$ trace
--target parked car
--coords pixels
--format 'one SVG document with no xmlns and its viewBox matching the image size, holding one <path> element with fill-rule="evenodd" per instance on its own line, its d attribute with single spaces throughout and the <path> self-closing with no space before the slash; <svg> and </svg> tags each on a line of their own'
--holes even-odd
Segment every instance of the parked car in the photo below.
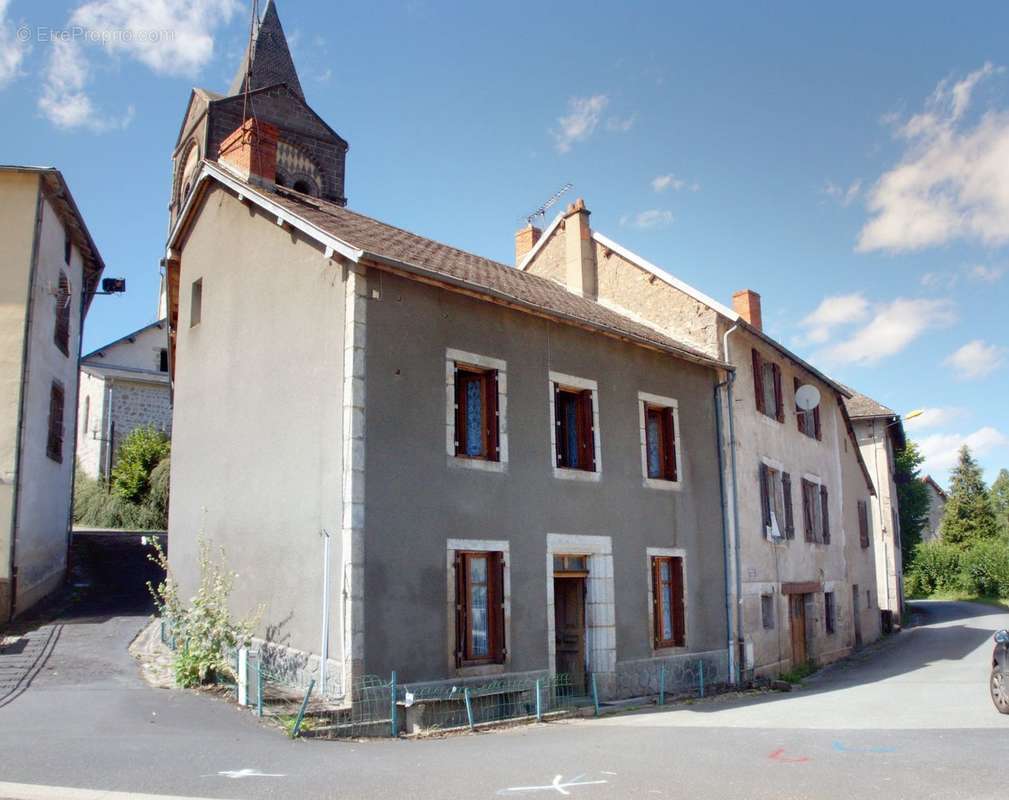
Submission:
<svg viewBox="0 0 1009 800">
<path fill-rule="evenodd" d="M 990 691 L 993 702 L 997 710 L 1003 714 L 1009 714 L 1009 630 L 1002 629 L 996 632 L 994 636 L 995 645 L 992 660 L 992 670 L 990 680 Z"/>
</svg>

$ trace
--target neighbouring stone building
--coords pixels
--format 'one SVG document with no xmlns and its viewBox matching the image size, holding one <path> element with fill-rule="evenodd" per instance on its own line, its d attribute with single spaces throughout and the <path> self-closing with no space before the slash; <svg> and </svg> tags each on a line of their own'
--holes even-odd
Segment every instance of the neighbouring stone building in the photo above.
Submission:
<svg viewBox="0 0 1009 800">
<path fill-rule="evenodd" d="M 224 548 L 239 578 L 232 593 L 236 613 L 266 607 L 257 640 L 272 663 L 316 674 L 326 665 L 324 691 L 345 699 L 355 679 L 396 670 L 402 683 L 487 681 L 497 676 L 568 674 L 577 685 L 593 674 L 604 697 L 656 691 L 660 665 L 707 662 L 709 680 L 727 680 L 729 639 L 717 389 L 729 366 L 675 333 L 665 333 L 554 281 L 441 244 L 346 209 L 343 196 L 285 183 L 280 145 L 291 135 L 285 117 L 259 117 L 258 112 L 216 140 L 218 150 L 189 169 L 166 250 L 170 359 L 174 392 L 170 559 L 184 594 L 197 582 L 199 535 Z M 565 270 L 596 280 L 587 210 L 574 211 L 565 241 Z M 251 93 L 289 98 L 291 75 L 257 75 L 258 59 L 288 63 L 274 52 L 283 40 L 258 36 Z M 261 30 L 280 29 L 270 2 Z"/>
<path fill-rule="evenodd" d="M 61 172 L 52 168 L 1 166 L 0 171 L 0 215 L 5 233 L 0 241 L 0 517 L 0 622 L 25 612 L 60 585 L 66 572 L 70 528 L 76 416 L 81 329 L 104 265 Z"/>
<path fill-rule="evenodd" d="M 172 410 L 168 374 L 167 321 L 161 319 L 83 356 L 80 363 L 80 388 L 77 436 L 77 460 L 83 472 L 91 477 L 108 479 L 120 444 L 137 427 L 148 426 L 171 435 Z"/>
<path fill-rule="evenodd" d="M 748 290 L 735 294 L 732 309 L 698 291 L 588 226 L 585 208 L 574 206 L 558 216 L 544 232 L 528 225 L 516 234 L 516 258 L 518 269 L 545 277 L 664 333 L 681 338 L 709 355 L 732 364 L 735 372 L 721 389 L 719 404 L 725 419 L 724 477 L 729 517 L 733 632 L 742 669 L 770 676 L 811 659 L 821 663 L 846 655 L 856 643 L 877 637 L 880 626 L 872 618 L 876 581 L 863 551 L 868 549 L 865 513 L 873 489 L 855 443 L 843 400 L 851 393 L 763 332 L 759 294 Z M 592 269 L 571 270 L 569 227 L 578 223 Z M 814 386 L 821 400 L 815 410 L 802 412 L 793 399 L 800 386 Z"/>
<path fill-rule="evenodd" d="M 938 541 L 941 537 L 941 525 L 947 500 L 946 491 L 928 474 L 922 480 L 926 488 L 929 503 L 927 516 L 924 526 L 921 531 L 921 541 L 925 542 Z"/>
</svg>

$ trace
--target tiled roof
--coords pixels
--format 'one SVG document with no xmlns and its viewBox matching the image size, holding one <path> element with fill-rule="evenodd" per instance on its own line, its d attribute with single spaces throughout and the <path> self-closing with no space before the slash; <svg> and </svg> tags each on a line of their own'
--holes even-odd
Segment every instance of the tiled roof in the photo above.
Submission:
<svg viewBox="0 0 1009 800">
<path fill-rule="evenodd" d="M 895 411 L 860 393 L 851 389 L 852 397 L 846 399 L 845 404 L 849 415 L 853 418 L 890 417 L 900 416 Z"/>
<path fill-rule="evenodd" d="M 328 202 L 286 190 L 279 190 L 269 196 L 271 200 L 325 233 L 346 243 L 376 260 L 414 268 L 428 275 L 538 311 L 653 346 L 705 364 L 715 365 L 721 362 L 689 344 L 670 337 L 591 300 L 572 293 L 553 281 L 409 232 Z"/>
</svg>

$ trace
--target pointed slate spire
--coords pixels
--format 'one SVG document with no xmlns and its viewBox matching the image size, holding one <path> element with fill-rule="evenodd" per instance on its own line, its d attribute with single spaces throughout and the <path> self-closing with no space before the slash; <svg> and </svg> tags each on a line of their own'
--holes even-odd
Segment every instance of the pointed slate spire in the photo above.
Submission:
<svg viewBox="0 0 1009 800">
<path fill-rule="evenodd" d="M 229 90 L 231 96 L 241 94 L 245 91 L 250 59 L 252 63 L 252 69 L 250 91 L 283 82 L 299 97 L 304 100 L 304 95 L 280 20 L 273 0 L 268 0 L 262 20 L 256 24 L 252 39 Z"/>
</svg>

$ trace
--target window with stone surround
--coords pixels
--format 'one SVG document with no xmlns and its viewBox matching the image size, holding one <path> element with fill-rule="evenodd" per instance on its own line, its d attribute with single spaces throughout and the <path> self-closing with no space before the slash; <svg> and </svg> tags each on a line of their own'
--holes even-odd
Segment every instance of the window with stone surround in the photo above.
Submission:
<svg viewBox="0 0 1009 800">
<path fill-rule="evenodd" d="M 678 404 L 675 399 L 642 392 L 638 392 L 639 410 L 639 422 L 641 438 L 642 468 L 646 486 L 654 488 L 678 488 L 680 481 L 680 461 Z"/>
<path fill-rule="evenodd" d="M 470 467 L 487 471 L 503 472 L 508 459 L 506 414 L 506 361 L 450 348 L 446 352 L 446 406 L 447 451 L 450 466 Z"/>
<path fill-rule="evenodd" d="M 751 352 L 756 407 L 759 412 L 779 422 L 784 422 L 784 408 L 782 390 L 781 369 L 777 363 L 766 360 L 755 347 Z"/>
<path fill-rule="evenodd" d="M 675 556 L 651 556 L 653 617 L 653 644 L 655 649 L 686 646 L 685 630 L 684 582 L 683 558 Z"/>
<path fill-rule="evenodd" d="M 827 634 L 834 634 L 836 631 L 836 613 L 835 596 L 832 591 L 824 592 L 824 608 L 825 630 Z"/>
<path fill-rule="evenodd" d="M 601 470 L 599 447 L 600 443 L 597 386 L 596 381 L 550 372 L 550 399 L 553 434 L 551 446 L 555 477 L 583 477 L 597 480 Z"/>
<path fill-rule="evenodd" d="M 491 551 L 454 551 L 455 592 L 455 662 L 457 668 L 490 664 L 503 664 L 506 658 L 505 625 L 505 561 L 503 552 Z"/>
<path fill-rule="evenodd" d="M 830 544 L 829 512 L 829 496 L 827 487 L 808 477 L 802 479 L 802 491 L 805 540 L 813 543 Z"/>
<path fill-rule="evenodd" d="M 790 474 L 783 471 L 780 465 L 772 462 L 761 462 L 759 466 L 759 486 L 762 509 L 762 529 L 765 537 L 770 540 L 793 539 L 795 535 L 791 478 Z"/>
<path fill-rule="evenodd" d="M 761 604 L 761 616 L 763 629 L 770 630 L 775 628 L 775 611 L 774 596 L 771 594 L 763 594 L 760 596 Z"/>
</svg>

